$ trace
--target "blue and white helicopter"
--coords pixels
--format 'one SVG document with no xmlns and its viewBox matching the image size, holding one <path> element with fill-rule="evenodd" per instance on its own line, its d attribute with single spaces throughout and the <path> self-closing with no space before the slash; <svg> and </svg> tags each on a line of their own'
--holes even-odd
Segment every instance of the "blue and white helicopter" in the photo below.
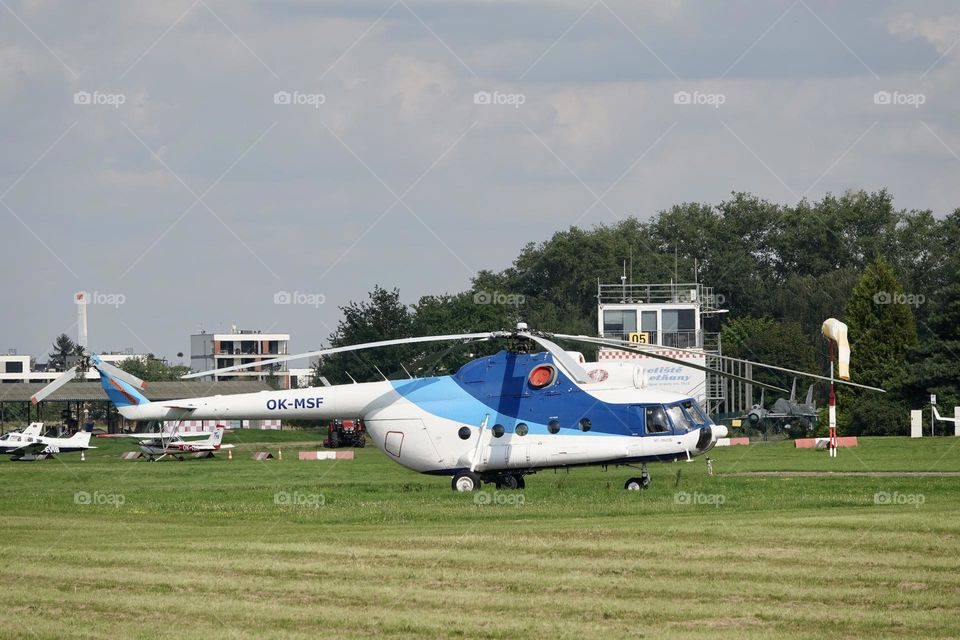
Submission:
<svg viewBox="0 0 960 640">
<path fill-rule="evenodd" d="M 579 353 L 565 351 L 549 338 L 641 351 L 650 357 L 704 369 L 622 341 L 530 331 L 523 322 L 514 330 L 398 339 L 331 348 L 191 374 L 183 378 L 195 378 L 309 357 L 413 343 L 508 340 L 513 348 L 469 362 L 450 375 L 152 402 L 141 393 L 143 382 L 90 355 L 91 365 L 100 371 L 103 388 L 124 417 L 131 420 L 333 419 L 345 416 L 361 417 L 374 444 L 397 463 L 422 473 L 451 476 L 454 491 L 472 491 L 486 481 L 504 489 L 524 488 L 524 477 L 544 469 L 591 465 L 640 467 L 640 475 L 626 480 L 625 489 L 639 491 L 651 483 L 646 463 L 690 460 L 709 451 L 728 430 L 714 423 L 693 397 L 648 388 L 642 367 L 632 360 L 585 363 Z M 778 391 L 782 389 L 726 373 L 716 373 Z"/>
</svg>

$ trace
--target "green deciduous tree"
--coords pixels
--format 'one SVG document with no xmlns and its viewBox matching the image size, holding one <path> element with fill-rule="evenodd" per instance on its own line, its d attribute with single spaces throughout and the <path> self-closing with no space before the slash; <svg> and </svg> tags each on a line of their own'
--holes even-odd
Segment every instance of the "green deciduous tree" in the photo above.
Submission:
<svg viewBox="0 0 960 640">
<path fill-rule="evenodd" d="M 174 381 L 179 380 L 181 376 L 190 373 L 190 368 L 182 365 L 171 365 L 164 360 L 156 358 L 152 354 L 148 354 L 145 358 L 137 357 L 126 358 L 117 364 L 118 368 L 148 382 L 165 381 Z"/>
<path fill-rule="evenodd" d="M 413 312 L 400 299 L 399 289 L 387 290 L 377 285 L 368 295 L 368 300 L 359 302 L 352 301 L 340 308 L 344 316 L 328 339 L 330 347 L 344 346 L 414 336 Z M 419 347 L 403 345 L 372 350 L 336 354 L 322 358 L 314 372 L 315 384 L 319 384 L 319 377 L 323 376 L 333 383 L 351 382 L 347 373 L 358 381 L 369 381 L 381 379 L 378 369 L 387 375 L 402 371 L 400 364 L 408 365 L 418 354 Z"/>
</svg>

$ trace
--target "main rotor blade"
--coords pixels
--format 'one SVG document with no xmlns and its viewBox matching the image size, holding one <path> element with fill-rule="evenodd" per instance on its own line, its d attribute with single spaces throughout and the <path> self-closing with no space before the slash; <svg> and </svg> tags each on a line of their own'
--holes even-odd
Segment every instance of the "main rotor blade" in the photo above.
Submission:
<svg viewBox="0 0 960 640">
<path fill-rule="evenodd" d="M 652 358 L 695 369 L 732 379 L 748 384 L 777 391 L 787 393 L 786 389 L 733 374 L 720 371 L 690 362 L 665 356 L 655 352 L 640 349 L 630 343 L 622 345 L 604 339 L 587 336 L 578 336 L 559 334 L 552 334 L 556 338 L 614 347 L 643 354 Z"/>
<path fill-rule="evenodd" d="M 719 359 L 762 367 L 774 370 L 826 381 L 830 381 L 829 377 L 821 375 L 804 372 L 783 367 L 717 354 L 709 354 Z M 833 379 L 835 383 L 883 393 L 887 393 L 884 389 L 862 384 L 838 379 Z M 636 348 L 636 344 L 621 340 L 615 339 L 603 339 L 611 343 L 616 343 L 616 346 L 630 346 Z M 701 352 L 684 348 L 669 347 L 670 350 L 696 354 Z M 573 336 L 569 336 L 554 334 L 559 338 L 574 338 Z M 647 345 L 647 349 L 652 348 Z"/>
<path fill-rule="evenodd" d="M 580 384 L 590 383 L 591 381 L 584 368 L 577 362 L 564 350 L 557 344 L 545 338 L 535 334 L 526 332 L 520 332 L 517 336 L 527 338 L 537 343 L 546 349 L 553 357 L 555 361 L 565 372 L 570 377 Z"/>
<path fill-rule="evenodd" d="M 346 352 L 417 343 L 479 339 L 484 338 L 507 336 L 512 335 L 508 332 L 488 332 L 484 333 L 460 334 L 437 336 L 403 338 L 324 349 L 279 357 L 277 358 L 183 375 L 181 379 L 190 379 L 214 374 L 223 373 L 278 363 L 315 356 L 323 356 Z"/>
<path fill-rule="evenodd" d="M 44 387 L 31 397 L 31 403 L 35 405 L 42 401 L 47 397 L 57 390 L 62 387 L 73 379 L 79 367 L 75 366 L 65 372 L 60 376 Z"/>
<path fill-rule="evenodd" d="M 103 361 L 96 355 L 91 355 L 91 361 L 98 370 L 111 376 L 117 378 L 138 389 L 143 390 L 147 388 L 147 383 L 141 379 L 113 365 Z"/>
</svg>

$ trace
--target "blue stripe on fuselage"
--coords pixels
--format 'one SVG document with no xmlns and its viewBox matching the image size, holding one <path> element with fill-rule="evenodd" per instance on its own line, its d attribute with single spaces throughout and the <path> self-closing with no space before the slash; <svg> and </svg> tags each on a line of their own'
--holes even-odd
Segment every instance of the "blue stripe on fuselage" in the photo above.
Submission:
<svg viewBox="0 0 960 640">
<path fill-rule="evenodd" d="M 630 429 L 630 405 L 602 402 L 579 388 L 559 370 L 556 382 L 545 389 L 535 390 L 526 383 L 529 372 L 538 365 L 554 361 L 549 354 L 518 354 L 502 351 L 496 355 L 476 360 L 464 365 L 456 375 L 391 382 L 399 394 L 422 409 L 436 416 L 471 426 L 478 426 L 489 415 L 488 428 L 501 423 L 507 432 L 513 432 L 516 423 L 525 422 L 531 434 L 548 434 L 547 423 L 554 418 L 560 422 L 562 435 L 635 435 Z M 582 418 L 590 419 L 592 426 L 589 432 L 582 432 L 579 425 Z"/>
</svg>

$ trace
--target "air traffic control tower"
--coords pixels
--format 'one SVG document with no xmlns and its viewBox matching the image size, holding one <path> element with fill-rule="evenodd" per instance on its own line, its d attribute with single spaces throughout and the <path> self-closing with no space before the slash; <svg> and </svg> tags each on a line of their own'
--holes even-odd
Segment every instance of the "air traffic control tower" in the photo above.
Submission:
<svg viewBox="0 0 960 640">
<path fill-rule="evenodd" d="M 600 337 L 624 340 L 658 347 L 657 352 L 676 359 L 714 368 L 722 368 L 717 356 L 721 354 L 720 334 L 703 330 L 705 316 L 722 312 L 717 306 L 717 298 L 711 288 L 698 283 L 668 284 L 631 284 L 624 278 L 621 283 L 603 284 L 598 281 L 598 332 Z M 647 386 L 694 396 L 712 415 L 725 410 L 727 390 L 723 378 L 696 369 L 659 360 L 634 352 L 603 348 L 598 352 L 598 360 L 626 359 L 636 360 L 643 370 Z"/>
</svg>

